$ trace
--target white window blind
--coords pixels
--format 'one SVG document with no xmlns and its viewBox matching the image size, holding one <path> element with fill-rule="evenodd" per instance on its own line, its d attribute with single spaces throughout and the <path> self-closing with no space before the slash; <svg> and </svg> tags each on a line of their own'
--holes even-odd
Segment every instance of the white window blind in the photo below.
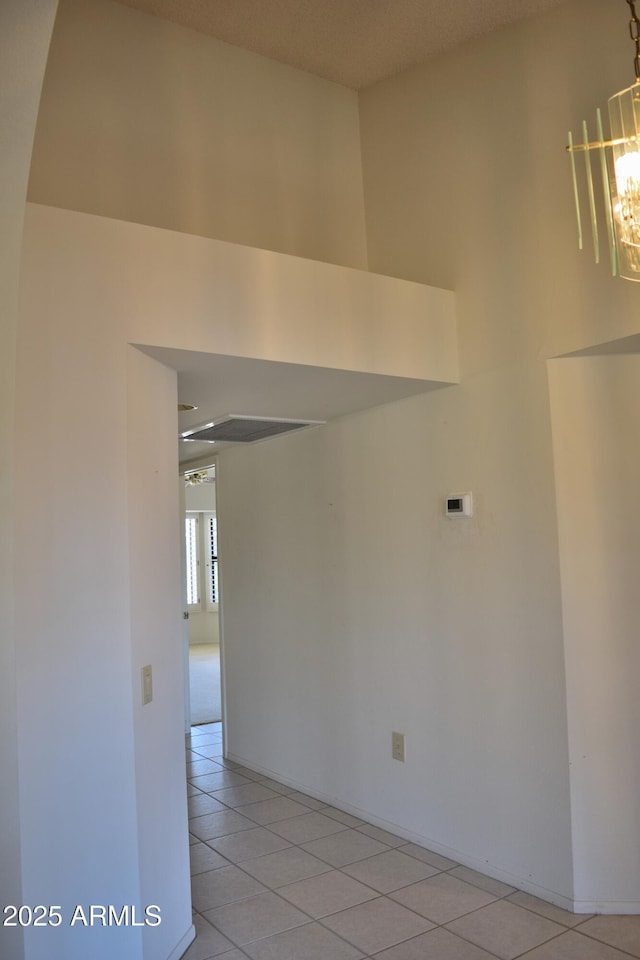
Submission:
<svg viewBox="0 0 640 960">
<path fill-rule="evenodd" d="M 219 591 L 217 546 L 217 525 L 215 513 L 187 512 L 185 522 L 187 606 L 194 612 L 201 610 L 214 611 L 218 609 Z"/>
<path fill-rule="evenodd" d="M 205 550 L 206 590 L 206 601 L 207 609 L 217 609 L 219 588 L 218 590 L 218 567 L 217 544 L 217 522 L 215 514 L 205 514 Z"/>
<path fill-rule="evenodd" d="M 187 600 L 188 607 L 196 607 L 200 605 L 199 577 L 198 572 L 199 538 L 198 519 L 197 515 L 186 515 L 185 524 Z"/>
</svg>

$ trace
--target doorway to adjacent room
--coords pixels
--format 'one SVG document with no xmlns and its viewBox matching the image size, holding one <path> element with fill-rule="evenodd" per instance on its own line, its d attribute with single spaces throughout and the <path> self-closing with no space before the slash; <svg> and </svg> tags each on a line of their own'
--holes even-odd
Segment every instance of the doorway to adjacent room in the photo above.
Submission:
<svg viewBox="0 0 640 960">
<path fill-rule="evenodd" d="M 188 621 L 188 650 L 190 705 L 190 722 L 193 726 L 222 721 L 220 656 L 219 593 L 215 480 L 215 466 L 203 470 L 189 471 L 185 474 L 185 566 Z"/>
</svg>

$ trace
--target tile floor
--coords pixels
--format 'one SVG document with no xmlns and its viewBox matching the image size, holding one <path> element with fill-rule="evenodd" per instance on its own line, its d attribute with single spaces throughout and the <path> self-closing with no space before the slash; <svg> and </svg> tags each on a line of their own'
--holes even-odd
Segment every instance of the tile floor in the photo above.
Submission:
<svg viewBox="0 0 640 960">
<path fill-rule="evenodd" d="M 640 957 L 640 918 L 573 915 L 346 814 L 223 758 L 221 723 L 192 728 L 187 747 L 187 769 L 190 816 L 193 907 L 197 938 L 185 954 L 185 960 L 358 960 L 514 960 L 627 960 Z"/>
</svg>

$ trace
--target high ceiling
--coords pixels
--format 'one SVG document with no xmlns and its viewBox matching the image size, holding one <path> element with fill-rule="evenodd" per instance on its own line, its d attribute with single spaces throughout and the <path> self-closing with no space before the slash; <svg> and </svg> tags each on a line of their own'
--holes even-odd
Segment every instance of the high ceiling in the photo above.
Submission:
<svg viewBox="0 0 640 960">
<path fill-rule="evenodd" d="M 418 64 L 461 43 L 528 16 L 559 6 L 564 0 L 118 0 L 125 5 L 162 18 L 354 89 L 360 89 Z M 268 362 L 145 348 L 149 353 L 178 371 L 179 400 L 198 404 L 198 410 L 180 414 L 180 431 L 231 413 L 300 419 L 326 420 L 436 388 L 441 384 Z M 181 441 L 180 459 L 184 466 L 200 465 L 225 445 Z"/>
<path fill-rule="evenodd" d="M 360 89 L 422 62 L 467 40 L 492 31 L 501 26 L 560 5 L 564 0 L 119 0 L 126 5 L 177 23 L 227 42 L 355 89 Z"/>
</svg>

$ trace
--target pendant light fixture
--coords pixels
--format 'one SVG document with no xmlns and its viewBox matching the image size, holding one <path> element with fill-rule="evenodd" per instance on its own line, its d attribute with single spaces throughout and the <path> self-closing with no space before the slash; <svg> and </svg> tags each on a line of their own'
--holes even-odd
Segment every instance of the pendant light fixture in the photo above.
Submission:
<svg viewBox="0 0 640 960">
<path fill-rule="evenodd" d="M 631 280 L 640 281 L 640 21 L 636 14 L 634 0 L 626 0 L 631 12 L 629 30 L 636 49 L 634 60 L 636 80 L 633 85 L 612 96 L 608 102 L 611 138 L 604 140 L 601 113 L 599 107 L 596 114 L 597 140 L 589 141 L 586 120 L 582 124 L 582 142 L 575 142 L 570 131 L 567 149 L 570 155 L 578 229 L 579 249 L 583 248 L 581 219 L 575 157 L 578 152 L 584 153 L 589 207 L 595 260 L 599 263 L 600 255 L 595 193 L 591 159 L 592 153 L 598 153 L 607 229 L 607 238 L 612 274 Z"/>
</svg>

